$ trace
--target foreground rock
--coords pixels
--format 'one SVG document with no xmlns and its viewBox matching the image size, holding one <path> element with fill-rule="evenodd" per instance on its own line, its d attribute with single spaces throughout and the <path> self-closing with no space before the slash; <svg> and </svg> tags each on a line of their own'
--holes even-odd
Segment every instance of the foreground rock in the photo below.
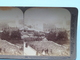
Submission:
<svg viewBox="0 0 80 60">
<path fill-rule="evenodd" d="M 5 40 L 1 40 L 0 38 L 0 54 L 3 55 L 21 55 L 22 53 L 22 52 L 19 47 L 20 46 L 17 46 Z"/>
<path fill-rule="evenodd" d="M 42 53 L 44 50 L 47 54 L 45 55 L 52 56 L 70 56 L 70 50 L 66 50 L 68 49 L 64 46 L 62 45 L 60 45 L 52 41 L 36 41 L 32 42 L 29 42 L 30 47 L 31 46 L 36 50 L 37 50 L 38 53 Z M 69 48 L 69 47 L 68 46 L 68 48 Z"/>
</svg>

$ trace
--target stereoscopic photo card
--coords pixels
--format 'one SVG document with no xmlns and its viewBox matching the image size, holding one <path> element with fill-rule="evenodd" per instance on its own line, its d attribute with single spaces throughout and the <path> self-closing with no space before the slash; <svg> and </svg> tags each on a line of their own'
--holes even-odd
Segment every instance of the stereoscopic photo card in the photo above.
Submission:
<svg viewBox="0 0 80 60">
<path fill-rule="evenodd" d="M 74 11 L 76 11 L 77 11 L 76 8 L 72 8 L 56 7 L 0 7 L 0 56 L 4 58 L 6 58 L 4 57 L 11 58 L 8 56 L 14 56 L 14 58 L 18 57 L 20 57 L 18 58 L 23 57 L 24 59 L 28 57 L 33 59 L 36 58 L 42 57 L 47 58 L 45 57 L 49 58 L 48 57 L 54 58 L 52 57 L 56 58 L 56 56 L 60 58 L 61 56 L 61 58 L 65 56 L 66 57 L 70 57 L 72 55 L 71 52 L 72 51 L 73 51 L 71 47 L 72 45 L 72 41 L 75 41 L 74 39 L 76 39 L 76 30 L 75 30 L 77 25 L 76 24 L 78 23 L 74 21 L 77 21 L 77 12 L 75 15 Z M 74 24 L 73 25 L 75 24 L 75 27 L 72 26 L 72 20 Z M 73 37 L 72 32 L 73 30 L 74 34 L 75 37 Z M 74 10 L 73 12 L 72 9 Z M 75 50 L 75 45 L 74 48 Z M 73 18 L 74 16 L 74 20 Z M 71 39 L 73 38 L 73 40 Z"/>
</svg>

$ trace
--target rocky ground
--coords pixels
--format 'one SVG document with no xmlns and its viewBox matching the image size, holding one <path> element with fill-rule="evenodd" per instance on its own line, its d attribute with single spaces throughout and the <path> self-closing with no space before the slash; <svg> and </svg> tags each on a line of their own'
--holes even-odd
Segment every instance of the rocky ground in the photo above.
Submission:
<svg viewBox="0 0 80 60">
<path fill-rule="evenodd" d="M 0 54 L 3 55 L 21 55 L 22 54 L 22 50 L 21 52 L 20 47 L 7 41 L 5 40 L 1 40 L 0 38 Z"/>
<path fill-rule="evenodd" d="M 36 50 L 39 52 L 41 52 L 43 50 L 47 50 L 49 52 L 47 52 L 49 56 L 70 56 L 70 46 L 66 44 L 64 45 L 60 45 L 54 42 L 50 41 L 36 41 L 28 43 Z"/>
<path fill-rule="evenodd" d="M 41 53 L 43 49 L 44 50 L 47 50 L 47 55 L 50 56 L 70 56 L 70 44 L 68 44 L 60 45 L 54 42 L 50 41 L 32 41 L 27 43 L 38 52 Z M 20 43 L 13 44 L 5 40 L 1 40 L 0 38 L 0 55 L 23 55 L 23 50 L 21 49 L 23 45 L 24 44 Z"/>
</svg>

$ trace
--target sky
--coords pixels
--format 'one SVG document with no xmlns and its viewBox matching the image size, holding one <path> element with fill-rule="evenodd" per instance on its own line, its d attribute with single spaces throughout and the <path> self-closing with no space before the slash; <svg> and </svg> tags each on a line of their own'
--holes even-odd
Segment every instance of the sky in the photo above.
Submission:
<svg viewBox="0 0 80 60">
<path fill-rule="evenodd" d="M 43 24 L 44 24 L 52 25 L 52 28 L 54 24 L 55 27 L 59 28 L 63 28 L 68 29 L 70 28 L 70 23 L 71 17 L 70 13 L 67 9 L 61 8 L 43 8 L 45 7 L 41 8 L 29 8 L 29 9 L 25 11 L 24 16 L 23 18 L 23 12 L 18 8 L 8 7 L 4 8 L 6 7 L 2 8 L 4 7 L 0 8 L 0 25 L 2 25 L 6 23 L 10 26 L 13 27 L 20 27 L 22 22 L 23 22 L 24 19 L 24 23 L 27 25 L 31 25 L 36 27 L 34 28 L 38 28 L 37 29 L 42 31 L 43 29 Z"/>
<path fill-rule="evenodd" d="M 27 10 L 26 11 L 24 15 L 25 17 L 24 16 L 25 24 L 32 25 L 34 25 L 40 28 L 41 29 L 44 23 L 45 24 L 50 24 L 54 25 L 58 28 L 64 28 L 69 29 L 70 27 L 71 14 L 70 13 L 67 9 L 61 8 L 30 8 Z"/>
<path fill-rule="evenodd" d="M 17 24 L 18 20 L 23 20 L 23 15 L 22 11 L 18 8 L 6 7 L 0 7 L 0 26 L 2 24 L 6 24 L 6 22 L 9 26 L 14 27 L 17 25 L 19 24 Z"/>
</svg>

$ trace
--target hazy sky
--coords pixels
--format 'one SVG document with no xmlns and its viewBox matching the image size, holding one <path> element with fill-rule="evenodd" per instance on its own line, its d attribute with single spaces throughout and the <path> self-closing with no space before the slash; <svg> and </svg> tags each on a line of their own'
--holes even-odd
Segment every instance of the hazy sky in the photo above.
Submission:
<svg viewBox="0 0 80 60">
<path fill-rule="evenodd" d="M 66 28 L 70 28 L 70 23 L 71 17 L 70 13 L 67 9 L 59 8 L 31 8 L 27 10 L 26 9 L 25 16 L 25 24 L 34 25 L 41 27 L 43 23 L 44 24 L 52 24 L 56 26 L 57 27 L 61 27 L 62 29 L 62 27 Z"/>
<path fill-rule="evenodd" d="M 70 28 L 70 23 L 71 17 L 70 13 L 67 9 L 59 8 L 29 8 L 29 9 L 25 11 L 24 17 L 23 19 L 23 12 L 18 8 L 0 8 L 0 24 L 6 23 L 11 26 L 14 27 L 17 25 L 18 26 L 22 24 L 17 23 L 23 20 L 24 19 L 24 23 L 27 25 L 32 25 L 37 27 L 35 28 L 43 29 L 43 24 L 48 24 L 55 25 L 57 27 L 64 28 L 68 29 L 66 28 Z"/>
<path fill-rule="evenodd" d="M 22 11 L 18 8 L 0 8 L 0 23 L 7 23 L 12 26 L 16 26 L 16 25 L 15 21 L 22 20 L 23 20 L 23 15 Z"/>
</svg>

